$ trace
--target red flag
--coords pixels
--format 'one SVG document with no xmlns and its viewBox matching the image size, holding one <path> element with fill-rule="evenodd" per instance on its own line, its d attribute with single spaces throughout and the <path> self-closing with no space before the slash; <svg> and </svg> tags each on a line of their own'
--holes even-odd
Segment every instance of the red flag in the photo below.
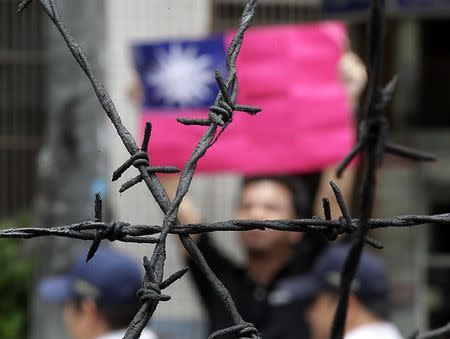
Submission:
<svg viewBox="0 0 450 339">
<path fill-rule="evenodd" d="M 254 117 L 238 113 L 217 142 L 199 162 L 198 170 L 205 172 L 237 172 L 249 175 L 316 171 L 337 163 L 344 157 L 354 143 L 355 133 L 347 97 L 338 72 L 338 63 L 345 49 L 347 37 L 344 25 L 336 22 L 319 23 L 319 24 L 271 26 L 250 29 L 246 34 L 238 63 L 239 94 L 238 103 L 254 105 L 264 110 Z M 154 127 L 149 154 L 153 165 L 173 165 L 182 168 L 206 128 L 200 127 L 184 126 L 176 122 L 176 117 L 207 116 L 207 105 L 211 105 L 217 89 L 214 83 L 213 68 L 223 69 L 225 48 L 231 39 L 232 31 L 223 36 L 194 41 L 174 41 L 136 46 L 134 50 L 135 61 L 146 93 L 142 117 L 142 128 L 146 121 L 152 121 Z"/>
</svg>

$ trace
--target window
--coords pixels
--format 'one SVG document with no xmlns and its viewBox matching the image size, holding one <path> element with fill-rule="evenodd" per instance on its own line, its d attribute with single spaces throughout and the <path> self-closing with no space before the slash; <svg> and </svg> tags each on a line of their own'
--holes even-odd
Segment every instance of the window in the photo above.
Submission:
<svg viewBox="0 0 450 339">
<path fill-rule="evenodd" d="M 317 0 L 265 0 L 260 1 L 254 22 L 254 25 L 291 23 L 315 20 L 320 17 L 320 2 Z M 213 8 L 213 32 L 219 32 L 234 27 L 243 9 L 244 1 L 240 0 L 215 0 Z"/>
<path fill-rule="evenodd" d="M 39 6 L 31 6 L 21 15 L 16 15 L 18 2 L 14 0 L 0 0 L 0 188 L 0 217 L 11 216 L 21 210 L 29 207 L 34 189 L 36 168 L 35 163 L 37 153 L 40 143 L 44 118 L 42 83 L 43 83 L 43 28 L 41 23 L 42 11 Z"/>
<path fill-rule="evenodd" d="M 450 33 L 450 20 L 433 20 L 429 19 L 422 22 L 422 60 L 421 102 L 418 120 L 419 125 L 433 127 L 450 127 L 450 100 L 448 84 L 450 77 L 450 66 L 449 62 L 450 56 L 450 45 L 445 42 Z"/>
</svg>

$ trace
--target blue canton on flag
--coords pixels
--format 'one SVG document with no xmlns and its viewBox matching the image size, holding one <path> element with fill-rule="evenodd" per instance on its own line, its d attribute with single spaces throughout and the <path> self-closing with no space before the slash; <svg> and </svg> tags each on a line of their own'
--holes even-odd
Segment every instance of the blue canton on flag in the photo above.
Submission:
<svg viewBox="0 0 450 339">
<path fill-rule="evenodd" d="M 144 91 L 144 98 L 143 105 L 145 109 L 165 110 L 207 108 L 214 102 L 218 90 L 218 86 L 215 81 L 214 72 L 216 68 L 225 76 L 225 54 L 224 39 L 221 35 L 200 40 L 173 40 L 169 42 L 149 43 L 132 46 L 133 57 Z"/>
</svg>

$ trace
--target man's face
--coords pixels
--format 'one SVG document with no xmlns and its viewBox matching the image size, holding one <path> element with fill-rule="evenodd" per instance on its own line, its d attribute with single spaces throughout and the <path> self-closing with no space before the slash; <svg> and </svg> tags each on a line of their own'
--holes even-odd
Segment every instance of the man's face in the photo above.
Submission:
<svg viewBox="0 0 450 339">
<path fill-rule="evenodd" d="M 331 293 L 321 292 L 316 298 L 309 307 L 307 313 L 307 317 L 312 333 L 312 339 L 328 339 L 330 336 L 330 332 L 336 309 L 338 300 L 336 296 Z"/>
<path fill-rule="evenodd" d="M 275 220 L 292 219 L 296 217 L 293 202 L 293 198 L 291 192 L 281 184 L 270 180 L 261 180 L 246 185 L 242 191 L 239 205 L 236 217 L 241 220 Z M 252 253 L 258 253 L 263 254 L 267 251 L 282 246 L 287 246 L 292 242 L 294 237 L 298 237 L 300 235 L 287 232 L 271 230 L 251 230 L 253 231 L 241 232 L 239 235 L 242 243 L 246 250 Z"/>
<path fill-rule="evenodd" d="M 82 308 L 76 306 L 74 302 L 68 301 L 64 306 L 63 316 L 64 318 L 64 323 L 67 331 L 72 339 L 82 339 L 86 337 L 85 328 L 87 328 L 83 325 L 85 321 L 85 316 Z"/>
<path fill-rule="evenodd" d="M 77 303 L 70 301 L 65 304 L 63 312 L 64 322 L 67 331 L 72 339 L 90 339 L 95 338 L 105 333 L 109 330 L 98 310 L 97 306 L 94 300 L 86 298 Z"/>
</svg>

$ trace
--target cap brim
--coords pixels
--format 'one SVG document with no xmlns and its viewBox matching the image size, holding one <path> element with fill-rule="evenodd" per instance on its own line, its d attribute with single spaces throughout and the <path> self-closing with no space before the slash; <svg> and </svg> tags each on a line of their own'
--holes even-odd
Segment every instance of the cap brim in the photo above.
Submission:
<svg viewBox="0 0 450 339">
<path fill-rule="evenodd" d="M 298 278 L 290 280 L 284 287 L 289 291 L 293 299 L 300 300 L 304 300 L 312 298 L 316 296 L 320 291 L 320 282 L 313 276 L 303 276 Z"/>
<path fill-rule="evenodd" d="M 72 281 L 69 277 L 65 276 L 60 276 L 52 278 L 48 278 L 41 281 L 38 286 L 38 293 L 41 298 L 46 301 L 51 302 L 65 302 L 73 297 L 72 285 Z"/>
</svg>

